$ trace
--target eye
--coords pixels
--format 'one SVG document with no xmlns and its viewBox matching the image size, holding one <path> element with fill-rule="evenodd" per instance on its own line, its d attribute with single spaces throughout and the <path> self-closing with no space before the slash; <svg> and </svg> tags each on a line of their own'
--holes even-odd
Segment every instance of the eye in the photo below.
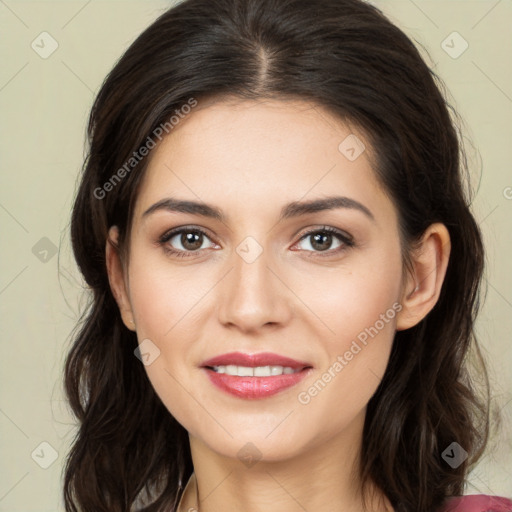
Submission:
<svg viewBox="0 0 512 512">
<path fill-rule="evenodd" d="M 204 249 L 203 245 L 206 239 L 211 240 L 206 232 L 199 228 L 186 226 L 171 230 L 163 234 L 158 240 L 158 244 L 162 246 L 165 252 L 174 256 L 181 257 L 190 257 Z M 337 229 L 325 225 L 324 227 L 311 230 L 302 235 L 297 245 L 304 241 L 308 241 L 309 246 L 313 250 L 302 249 L 306 251 L 322 257 L 340 253 L 355 245 L 353 238 L 349 235 Z M 338 245 L 335 249 L 331 249 L 334 240 L 338 240 Z M 176 245 L 181 246 L 176 249 Z"/>
<path fill-rule="evenodd" d="M 306 232 L 301 238 L 299 242 L 308 241 L 308 245 L 314 250 L 304 249 L 308 252 L 312 252 L 316 254 L 321 253 L 328 253 L 324 256 L 332 256 L 333 254 L 337 254 L 355 245 L 353 238 L 349 235 L 337 229 L 325 225 L 324 227 Z M 331 249 L 332 243 L 336 238 L 339 242 L 338 246 L 335 249 Z M 318 254 L 323 257 L 325 254 Z"/>
<path fill-rule="evenodd" d="M 182 227 L 177 229 L 172 230 L 165 233 L 159 238 L 158 243 L 163 246 L 165 252 L 180 257 L 186 257 L 193 256 L 193 252 L 199 252 L 203 247 L 204 240 L 209 238 L 205 231 L 198 228 Z M 176 249 L 171 245 L 177 245 L 182 245 Z M 176 239 L 174 243 L 172 239 Z"/>
</svg>

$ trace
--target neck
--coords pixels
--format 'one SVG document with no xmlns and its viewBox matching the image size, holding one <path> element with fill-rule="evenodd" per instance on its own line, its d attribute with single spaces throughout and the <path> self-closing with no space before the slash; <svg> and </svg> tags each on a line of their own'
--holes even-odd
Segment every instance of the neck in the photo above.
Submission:
<svg viewBox="0 0 512 512">
<path fill-rule="evenodd" d="M 345 432 L 332 439 L 324 440 L 284 460 L 268 460 L 263 453 L 257 462 L 248 460 L 244 462 L 237 458 L 227 457 L 213 451 L 199 439 L 189 435 L 195 477 L 189 495 L 194 496 L 195 506 L 185 510 L 196 509 L 200 512 L 238 511 L 251 512 L 289 512 L 302 510 L 320 512 L 329 512 L 341 510 L 345 512 L 360 512 L 364 511 L 360 481 L 358 472 L 361 443 L 354 442 L 354 436 Z M 367 512 L 388 512 L 393 510 L 385 495 L 373 486 L 368 486 Z M 354 430 L 362 432 L 361 425 L 354 425 Z"/>
</svg>

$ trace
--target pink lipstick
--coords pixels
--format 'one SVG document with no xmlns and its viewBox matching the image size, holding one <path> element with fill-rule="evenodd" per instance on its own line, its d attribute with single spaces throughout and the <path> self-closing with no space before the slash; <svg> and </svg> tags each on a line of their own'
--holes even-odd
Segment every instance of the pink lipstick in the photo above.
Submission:
<svg viewBox="0 0 512 512">
<path fill-rule="evenodd" d="M 309 363 L 296 360 L 268 352 L 256 354 L 246 354 L 238 352 L 233 352 L 212 358 L 204 362 L 200 365 L 206 372 L 211 382 L 222 390 L 235 396 L 247 399 L 259 399 L 271 396 L 295 385 L 308 375 L 312 367 Z"/>
</svg>

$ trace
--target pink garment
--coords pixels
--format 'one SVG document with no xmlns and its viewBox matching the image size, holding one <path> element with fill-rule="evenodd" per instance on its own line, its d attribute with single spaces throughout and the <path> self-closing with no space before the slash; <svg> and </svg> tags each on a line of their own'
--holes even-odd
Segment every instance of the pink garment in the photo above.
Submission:
<svg viewBox="0 0 512 512">
<path fill-rule="evenodd" d="M 472 495 L 453 497 L 448 499 L 444 507 L 438 512 L 512 512 L 512 502 L 509 498 L 487 495 L 480 494 L 478 495 Z"/>
</svg>

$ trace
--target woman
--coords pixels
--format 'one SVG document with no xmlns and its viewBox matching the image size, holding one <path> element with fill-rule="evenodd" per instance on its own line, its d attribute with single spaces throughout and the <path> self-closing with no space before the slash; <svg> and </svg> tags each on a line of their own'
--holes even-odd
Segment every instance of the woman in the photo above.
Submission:
<svg viewBox="0 0 512 512">
<path fill-rule="evenodd" d="M 460 498 L 468 471 L 483 453 L 488 433 L 488 406 L 472 385 L 464 362 L 469 349 L 479 350 L 473 334 L 483 262 L 481 233 L 468 207 L 459 140 L 437 81 L 410 40 L 374 7 L 358 0 L 187 0 L 164 13 L 129 48 L 106 79 L 96 99 L 89 122 L 90 149 L 73 209 L 71 232 L 75 258 L 92 292 L 92 301 L 65 365 L 66 392 L 81 426 L 67 461 L 64 492 L 66 510 L 125 511 L 315 510 L 422 512 L 462 510 L 512 510 L 511 500 L 487 496 Z"/>
</svg>

